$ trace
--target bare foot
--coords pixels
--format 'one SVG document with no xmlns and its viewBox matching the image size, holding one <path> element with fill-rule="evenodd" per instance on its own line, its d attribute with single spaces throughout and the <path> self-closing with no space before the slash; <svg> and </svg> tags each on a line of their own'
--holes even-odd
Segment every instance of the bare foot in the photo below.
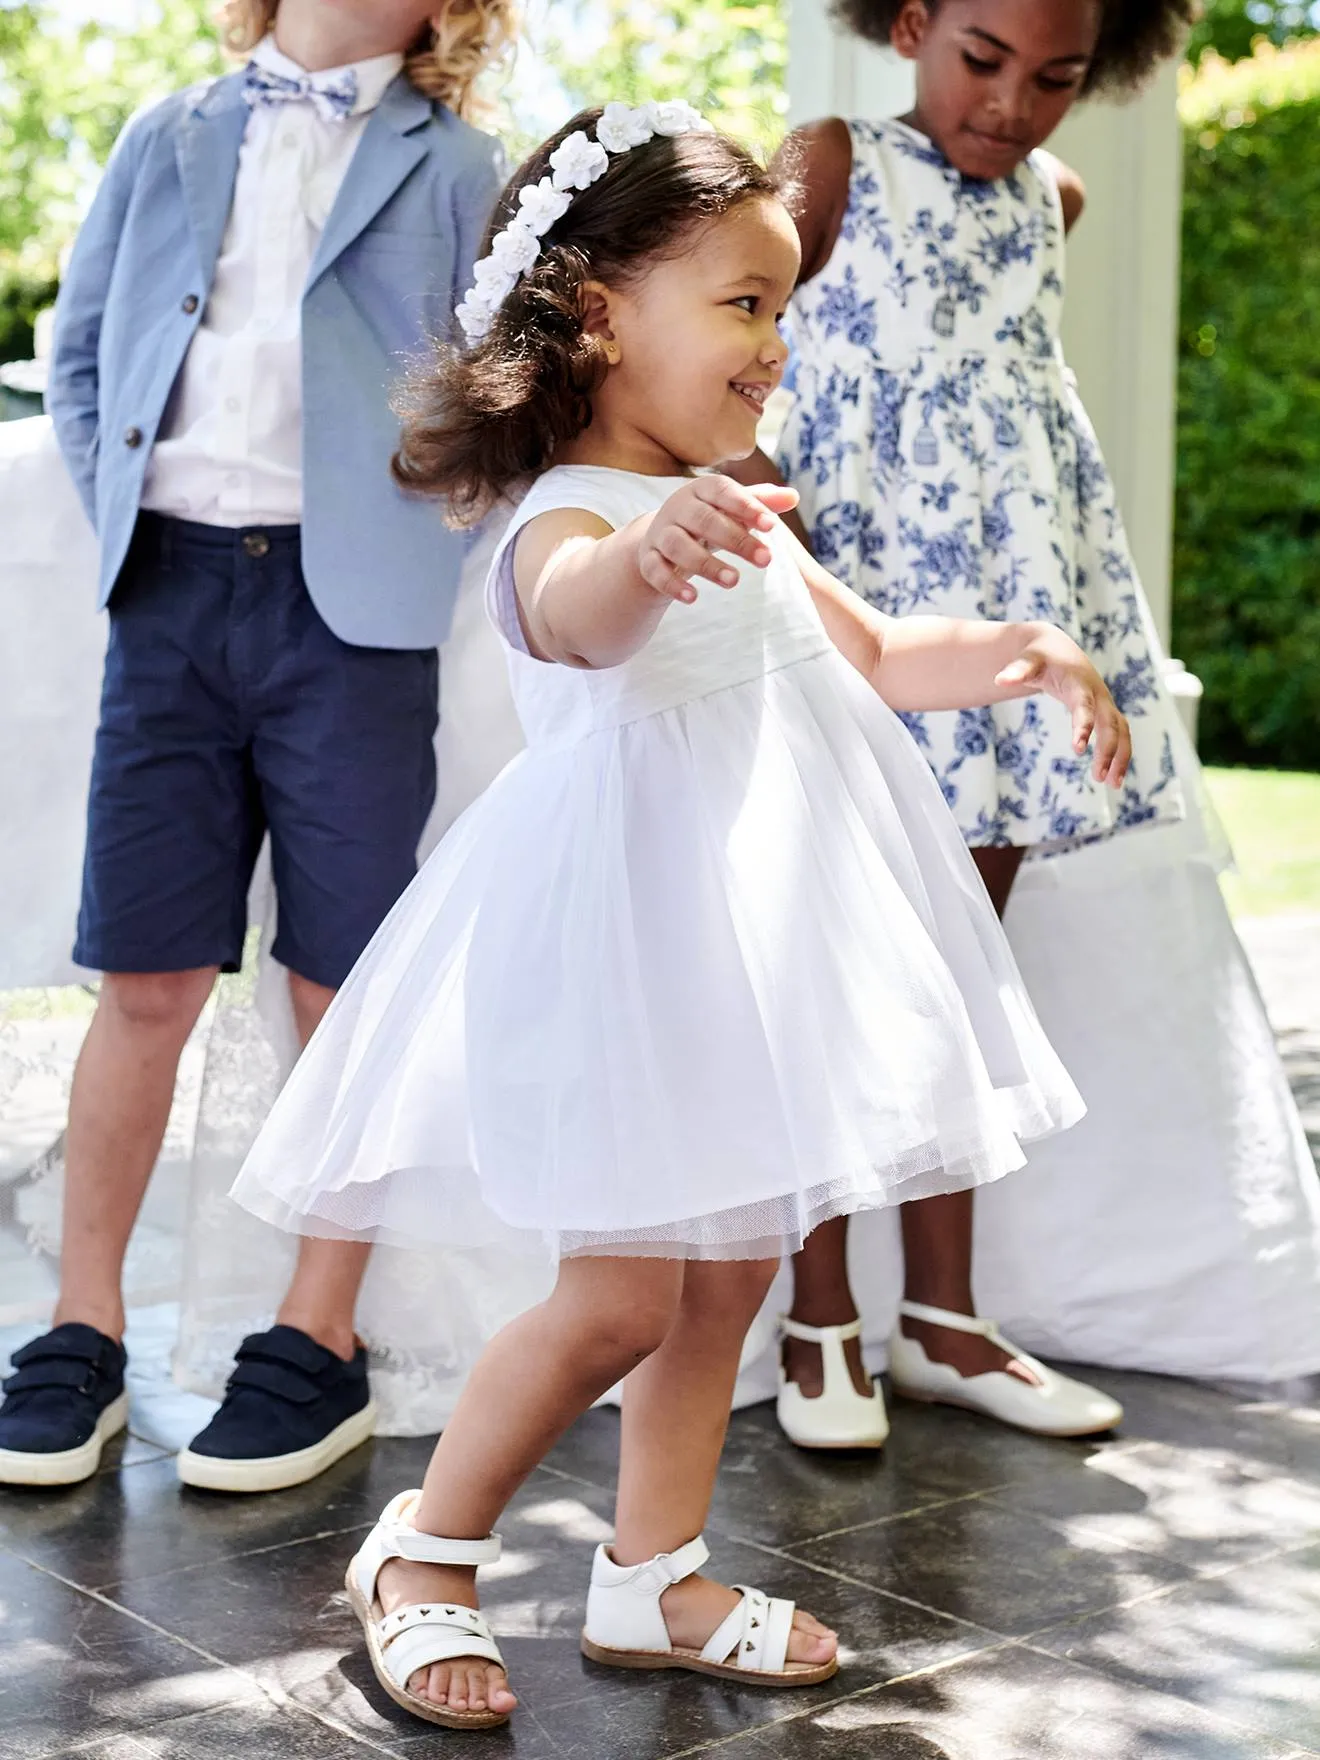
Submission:
<svg viewBox="0 0 1320 1760">
<path fill-rule="evenodd" d="M 700 1650 L 741 1599 L 737 1591 L 702 1576 L 692 1575 L 665 1590 L 661 1597 L 661 1607 L 671 1641 L 676 1648 Z M 795 1609 L 786 1660 L 813 1665 L 827 1663 L 837 1653 L 837 1635 L 830 1629 L 801 1609 Z"/>
<path fill-rule="evenodd" d="M 408 1681 L 409 1691 L 449 1710 L 511 1712 L 517 1704 L 502 1667 L 483 1658 L 459 1658 L 417 1670 Z M 418 1563 L 392 1558 L 379 1571 L 377 1596 L 386 1615 L 406 1605 L 437 1603 L 478 1609 L 474 1569 Z"/>
<path fill-rule="evenodd" d="M 819 1398 L 824 1390 L 822 1352 L 819 1343 L 785 1336 L 782 1341 L 783 1365 L 787 1378 L 795 1383 L 805 1398 Z M 860 1337 L 844 1341 L 844 1354 L 854 1389 L 861 1397 L 870 1398 L 872 1391 L 872 1381 L 863 1364 Z M 848 1324 L 856 1315 L 830 1322 L 830 1324 Z"/>
<path fill-rule="evenodd" d="M 1015 1376 L 1029 1386 L 1041 1386 L 1040 1378 L 1029 1366 L 985 1336 L 914 1319 L 904 1315 L 901 1322 L 903 1334 L 921 1344 L 930 1360 L 951 1366 L 961 1375 L 968 1378 L 987 1373 L 1004 1372 Z"/>
</svg>

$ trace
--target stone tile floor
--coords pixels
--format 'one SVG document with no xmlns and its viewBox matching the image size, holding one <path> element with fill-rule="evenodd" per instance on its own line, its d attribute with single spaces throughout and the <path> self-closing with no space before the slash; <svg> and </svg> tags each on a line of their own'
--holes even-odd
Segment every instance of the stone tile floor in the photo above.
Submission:
<svg viewBox="0 0 1320 1760">
<path fill-rule="evenodd" d="M 524 1703 L 510 1730 L 477 1736 L 430 1730 L 397 1710 L 373 1682 L 341 1585 L 346 1560 L 390 1493 L 421 1478 L 427 1441 L 375 1441 L 307 1488 L 244 1500 L 180 1490 L 168 1444 L 191 1433 L 207 1408 L 166 1388 L 161 1366 L 134 1390 L 134 1430 L 93 1481 L 64 1493 L 0 1493 L 0 1760 L 233 1760 L 366 1760 L 373 1754 L 420 1760 L 672 1760 L 699 1753 L 739 1760 L 1278 1760 L 1320 1754 L 1320 1380 L 1275 1388 L 1218 1386 L 1097 1372 L 1128 1409 L 1121 1435 L 1094 1445 L 1032 1440 L 955 1411 L 902 1405 L 882 1459 L 802 1455 L 781 1440 L 768 1406 L 735 1416 L 708 1533 L 720 1573 L 798 1598 L 844 1634 L 847 1664 L 832 1682 L 799 1694 L 761 1692 L 688 1676 L 615 1674 L 583 1661 L 576 1646 L 591 1548 L 608 1530 L 616 1414 L 590 1413 L 535 1474 L 502 1524 L 507 1550 L 484 1595 Z M 1281 919 L 1246 935 L 1314 1141 L 1320 1146 L 1320 923 Z M 169 1320 L 141 1314 L 134 1361 L 164 1360 Z"/>
<path fill-rule="evenodd" d="M 802 1693 L 760 1692 L 687 1676 L 614 1674 L 583 1661 L 576 1646 L 590 1547 L 607 1534 L 616 1413 L 589 1413 L 532 1478 L 502 1525 L 507 1551 L 486 1582 L 486 1602 L 524 1702 L 511 1731 L 475 1736 L 428 1730 L 396 1709 L 372 1680 L 342 1588 L 344 1564 L 389 1493 L 421 1477 L 427 1441 L 375 1441 L 305 1488 L 251 1500 L 181 1491 L 168 1450 L 131 1436 L 93 1481 L 64 1493 L 4 1493 L 0 1506 L 0 1760 L 40 1760 L 76 1753 L 93 1760 L 222 1760 L 245 1751 L 276 1760 L 368 1760 L 368 1755 L 535 1760 L 665 1760 L 707 1753 L 739 1760 L 935 1760 L 1273 1760 L 1320 1753 L 1320 1383 L 1272 1390 L 1211 1388 L 1132 1375 L 1097 1375 L 1129 1408 L 1121 1437 L 1094 1444 L 1034 1441 L 951 1410 L 901 1405 L 882 1460 L 802 1455 L 781 1440 L 767 1405 L 736 1415 L 708 1533 L 719 1571 L 801 1600 L 844 1634 L 847 1664 L 833 1682 Z"/>
</svg>

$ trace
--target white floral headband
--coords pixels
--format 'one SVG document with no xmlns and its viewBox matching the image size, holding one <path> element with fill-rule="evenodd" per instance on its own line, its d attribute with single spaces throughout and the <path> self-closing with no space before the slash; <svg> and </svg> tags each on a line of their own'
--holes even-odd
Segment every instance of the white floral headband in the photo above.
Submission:
<svg viewBox="0 0 1320 1760">
<path fill-rule="evenodd" d="M 496 311 L 540 256 L 542 236 L 567 212 L 574 192 L 586 189 L 607 171 L 610 154 L 619 155 L 658 136 L 674 137 L 691 132 L 713 132 L 713 125 L 683 99 L 632 106 L 617 101 L 607 104 L 596 124 L 594 141 L 581 129 L 568 136 L 548 159 L 552 172 L 519 190 L 519 213 L 494 237 L 489 253 L 475 265 L 474 284 L 457 308 L 457 316 L 469 344 L 476 345 L 488 335 Z"/>
</svg>

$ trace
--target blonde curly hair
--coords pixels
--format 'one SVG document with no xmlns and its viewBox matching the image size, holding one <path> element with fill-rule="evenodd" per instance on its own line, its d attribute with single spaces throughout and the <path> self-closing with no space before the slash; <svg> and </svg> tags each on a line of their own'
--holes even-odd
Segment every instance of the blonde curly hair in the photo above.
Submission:
<svg viewBox="0 0 1320 1760">
<path fill-rule="evenodd" d="M 481 74 L 505 61 L 515 43 L 519 26 L 518 0 L 450 0 L 432 18 L 405 59 L 405 72 L 419 92 L 468 121 L 480 119 L 488 110 L 475 89 Z M 225 47 L 239 55 L 248 53 L 272 28 L 280 0 L 225 0 L 218 12 L 220 36 Z"/>
</svg>

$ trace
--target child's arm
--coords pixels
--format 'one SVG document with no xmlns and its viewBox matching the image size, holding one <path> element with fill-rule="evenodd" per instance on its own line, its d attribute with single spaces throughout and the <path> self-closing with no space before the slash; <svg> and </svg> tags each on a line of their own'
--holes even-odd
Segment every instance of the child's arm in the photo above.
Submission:
<svg viewBox="0 0 1320 1760">
<path fill-rule="evenodd" d="M 1010 623 L 932 616 L 890 617 L 878 612 L 829 574 L 791 534 L 800 567 L 829 635 L 842 654 L 894 710 L 958 710 L 1043 693 L 1060 700 L 1071 712 L 1074 750 L 1080 755 L 1094 738 L 1093 778 L 1118 788 L 1130 762 L 1131 742 L 1127 724 L 1098 672 L 1077 644 L 1061 630 L 1045 622 Z"/>
<path fill-rule="evenodd" d="M 1065 234 L 1069 234 L 1084 210 L 1085 203 L 1085 186 L 1079 174 L 1053 154 L 1041 148 L 1042 156 L 1048 161 L 1059 194 Z"/>
<path fill-rule="evenodd" d="M 690 604 L 697 596 L 690 577 L 706 579 L 726 588 L 737 585 L 738 571 L 714 554 L 724 551 L 765 567 L 771 554 L 756 533 L 773 529 L 775 511 L 794 505 L 796 492 L 768 485 L 756 496 L 721 476 L 700 476 L 673 493 L 658 510 L 615 530 L 599 517 L 582 509 L 557 509 L 530 520 L 515 542 L 514 575 L 524 633 L 535 658 L 583 668 L 604 668 L 623 663 L 651 637 L 672 600 Z"/>
<path fill-rule="evenodd" d="M 49 380 L 45 400 L 65 462 L 90 519 L 95 525 L 95 469 L 99 437 L 98 349 L 102 317 L 125 216 L 138 169 L 145 132 L 136 116 L 121 131 L 69 260 L 56 304 Z"/>
<path fill-rule="evenodd" d="M 847 122 L 833 116 L 804 126 L 789 135 L 776 156 L 776 166 L 787 166 L 796 172 L 801 182 L 801 195 L 793 213 L 802 249 L 799 285 L 812 279 L 826 266 L 835 247 L 847 204 L 852 164 L 852 144 Z"/>
</svg>

